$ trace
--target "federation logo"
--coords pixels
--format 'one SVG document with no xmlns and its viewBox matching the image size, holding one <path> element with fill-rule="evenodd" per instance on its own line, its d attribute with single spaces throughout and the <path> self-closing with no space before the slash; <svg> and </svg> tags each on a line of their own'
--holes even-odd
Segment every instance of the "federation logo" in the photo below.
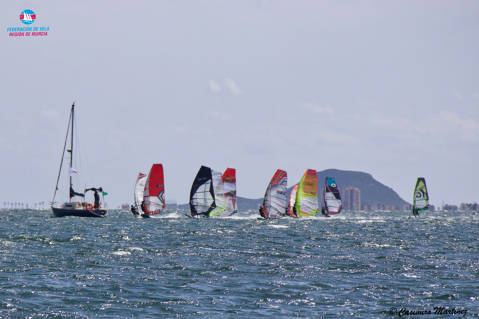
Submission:
<svg viewBox="0 0 479 319">
<path fill-rule="evenodd" d="M 33 23 L 36 19 L 36 15 L 33 10 L 27 9 L 25 10 L 23 10 L 20 14 L 20 21 L 24 24 L 29 25 Z"/>
</svg>

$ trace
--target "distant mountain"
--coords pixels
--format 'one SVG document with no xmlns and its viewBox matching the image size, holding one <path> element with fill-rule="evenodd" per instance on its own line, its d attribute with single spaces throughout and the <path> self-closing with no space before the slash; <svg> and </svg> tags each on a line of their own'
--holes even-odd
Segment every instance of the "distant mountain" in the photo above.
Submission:
<svg viewBox="0 0 479 319">
<path fill-rule="evenodd" d="M 379 208 L 400 209 L 409 204 L 405 201 L 391 188 L 374 179 L 372 175 L 368 173 L 356 171 L 349 171 L 334 169 L 328 169 L 323 171 L 318 171 L 318 191 L 323 189 L 325 176 L 334 177 L 340 189 L 341 193 L 344 188 L 350 186 L 356 187 L 360 189 L 361 197 L 361 206 L 369 206 L 374 209 Z M 237 197 L 237 207 L 241 210 L 248 210 L 252 209 L 256 210 L 262 202 L 263 198 L 252 199 L 241 197 Z M 294 185 L 297 181 L 292 181 L 290 178 L 288 181 L 289 185 Z M 180 208 L 189 209 L 187 205 L 180 205 Z M 292 186 L 288 190 L 288 197 L 292 187 Z M 268 185 L 264 185 L 265 189 Z"/>
<path fill-rule="evenodd" d="M 392 206 L 400 209 L 409 204 L 401 198 L 392 188 L 385 185 L 374 179 L 372 175 L 368 173 L 356 171 L 349 171 L 334 169 L 330 169 L 318 172 L 318 183 L 321 190 L 324 185 L 324 180 L 326 176 L 330 177 L 334 177 L 342 193 L 342 189 L 348 186 L 353 186 L 359 188 L 361 193 L 361 204 L 362 206 L 366 205 L 375 207 L 382 206 Z"/>
</svg>

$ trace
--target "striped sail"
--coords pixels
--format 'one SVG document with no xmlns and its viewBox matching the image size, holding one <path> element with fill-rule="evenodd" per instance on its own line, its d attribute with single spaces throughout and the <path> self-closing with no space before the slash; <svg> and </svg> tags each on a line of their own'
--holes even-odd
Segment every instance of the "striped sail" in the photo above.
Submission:
<svg viewBox="0 0 479 319">
<path fill-rule="evenodd" d="M 413 214 L 418 214 L 423 211 L 428 209 L 429 205 L 429 197 L 426 185 L 425 178 L 420 176 L 417 180 L 414 192 L 413 205 Z"/>
<path fill-rule="evenodd" d="M 287 172 L 282 170 L 278 169 L 275 173 L 270 182 L 265 193 L 264 199 L 262 207 L 262 216 L 265 218 L 279 218 L 283 217 L 286 213 L 287 207 Z"/>
<path fill-rule="evenodd" d="M 298 217 L 315 216 L 318 210 L 317 185 L 317 175 L 316 170 L 308 169 L 304 174 L 299 183 L 297 193 L 295 206 Z"/>
</svg>

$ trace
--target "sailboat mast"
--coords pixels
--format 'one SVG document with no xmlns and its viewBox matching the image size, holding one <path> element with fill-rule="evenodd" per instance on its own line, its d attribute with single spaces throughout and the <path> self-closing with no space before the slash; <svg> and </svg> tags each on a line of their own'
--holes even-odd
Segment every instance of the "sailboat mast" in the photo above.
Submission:
<svg viewBox="0 0 479 319">
<path fill-rule="evenodd" d="M 71 137 L 70 160 L 70 175 L 69 179 L 70 183 L 70 191 L 72 188 L 72 173 L 71 173 L 73 166 L 73 154 L 74 138 L 73 133 L 74 135 L 74 103 L 72 104 L 71 113 Z M 71 194 L 69 197 L 69 202 L 71 202 Z"/>
</svg>

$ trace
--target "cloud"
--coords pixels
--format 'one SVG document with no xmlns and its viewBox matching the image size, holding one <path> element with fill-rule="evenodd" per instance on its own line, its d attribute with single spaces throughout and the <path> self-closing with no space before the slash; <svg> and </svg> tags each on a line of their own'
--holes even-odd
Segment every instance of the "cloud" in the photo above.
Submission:
<svg viewBox="0 0 479 319">
<path fill-rule="evenodd" d="M 466 141 L 475 142 L 479 141 L 479 122 L 471 118 L 462 118 L 456 113 L 449 111 L 440 111 L 439 116 L 441 120 L 459 130 L 461 134 L 461 138 Z"/>
<path fill-rule="evenodd" d="M 58 120 L 59 118 L 59 114 L 56 110 L 50 109 L 44 109 L 40 111 L 41 116 L 46 119 L 51 120 Z"/>
<path fill-rule="evenodd" d="M 214 112 L 210 112 L 210 116 L 217 120 L 224 121 L 229 121 L 232 117 L 231 115 L 223 112 L 219 112 L 213 111 Z"/>
<path fill-rule="evenodd" d="M 376 115 L 371 118 L 372 123 L 378 126 L 385 127 L 390 129 L 401 130 L 409 131 L 410 130 L 412 125 L 411 121 L 407 118 L 402 116 L 394 115 Z"/>
<path fill-rule="evenodd" d="M 218 82 L 214 80 L 209 80 L 208 84 L 209 88 L 212 93 L 218 93 L 224 90 L 223 89 L 223 88 L 228 91 L 232 94 L 235 95 L 239 95 L 243 93 L 239 86 L 238 85 L 234 80 L 230 78 L 226 78 L 223 82 L 224 82 L 224 86 L 223 86 Z"/>
<path fill-rule="evenodd" d="M 214 93 L 218 93 L 222 91 L 220 84 L 213 80 L 209 80 L 208 84 L 209 86 L 210 91 Z"/>
<path fill-rule="evenodd" d="M 243 93 L 242 91 L 237 84 L 233 79 L 228 78 L 224 80 L 225 84 L 225 85 L 233 95 L 239 95 Z"/>
<path fill-rule="evenodd" d="M 332 107 L 328 106 L 320 106 L 316 104 L 312 103 L 306 103 L 305 105 L 304 103 L 304 108 L 314 113 L 326 115 L 330 115 L 334 114 L 334 110 Z"/>
</svg>

